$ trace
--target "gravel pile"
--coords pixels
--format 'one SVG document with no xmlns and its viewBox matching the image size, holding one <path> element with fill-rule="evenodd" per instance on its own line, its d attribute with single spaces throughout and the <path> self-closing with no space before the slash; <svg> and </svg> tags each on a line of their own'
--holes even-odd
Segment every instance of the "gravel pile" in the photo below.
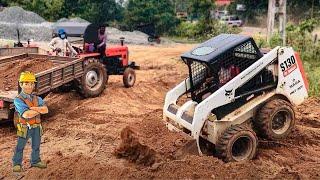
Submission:
<svg viewBox="0 0 320 180">
<path fill-rule="evenodd" d="M 7 39 L 12 39 L 17 40 L 17 28 L 20 32 L 20 37 L 21 41 L 27 41 L 28 39 L 32 39 L 36 41 L 48 41 L 51 39 L 52 29 L 52 24 L 46 21 L 40 16 L 36 13 L 24 10 L 23 8 L 14 6 L 15 7 L 10 7 L 3 10 L 0 14 L 0 38 Z"/>
<path fill-rule="evenodd" d="M 111 27 L 107 27 L 107 34 L 108 42 L 111 43 L 119 43 L 120 41 L 120 37 L 124 37 L 125 39 L 125 43 L 128 44 L 134 44 L 143 45 L 150 44 L 150 42 L 148 42 L 148 35 L 140 31 L 122 31 L 116 28 Z M 168 39 L 164 38 L 161 37 L 161 44 L 170 44 L 174 43 L 174 42 Z"/>
<path fill-rule="evenodd" d="M 85 23 L 89 23 L 87 20 L 77 17 L 73 18 L 69 18 L 71 19 L 63 18 L 59 19 L 57 22 L 57 23 L 66 22 L 70 22 Z"/>
<path fill-rule="evenodd" d="M 7 39 L 12 39 L 16 41 L 18 37 L 17 36 L 17 31 L 15 30 L 19 29 L 20 35 L 20 40 L 23 41 L 27 41 L 28 39 L 32 39 L 36 41 L 48 41 L 50 40 L 52 36 L 52 32 L 51 23 L 31 24 L 20 24 L 6 23 L 0 22 L 0 38 Z"/>
<path fill-rule="evenodd" d="M 70 18 L 72 19 L 63 18 L 54 23 L 49 22 L 45 21 L 42 17 L 37 14 L 33 12 L 27 11 L 20 7 L 10 7 L 0 12 L 0 38 L 17 40 L 17 28 L 20 32 L 20 37 L 21 41 L 27 41 L 28 39 L 32 39 L 36 41 L 51 41 L 53 31 L 59 27 L 66 27 L 83 32 L 86 26 L 89 22 L 83 19 L 79 18 Z M 120 43 L 120 37 L 124 37 L 127 44 L 150 44 L 148 41 L 148 35 L 139 31 L 135 31 L 131 32 L 127 31 L 121 31 L 115 28 L 109 27 L 107 29 L 108 43 Z M 162 43 L 166 44 L 171 42 L 167 40 L 163 39 Z M 73 27 L 74 26 L 69 27 L 71 23 L 78 25 Z M 79 23 L 82 29 L 78 29 Z"/>
<path fill-rule="evenodd" d="M 45 18 L 44 20 L 42 17 L 35 13 L 30 11 L 27 11 L 20 7 L 14 6 L 13 7 L 7 8 L 0 12 L 0 21 L 6 22 L 9 23 L 24 23 L 36 24 L 45 22 Z"/>
<path fill-rule="evenodd" d="M 148 35 L 139 31 L 132 31 L 134 32 L 126 31 L 121 31 L 118 29 L 110 27 L 107 27 L 107 38 L 109 43 L 119 43 L 120 41 L 120 37 L 124 37 L 125 39 L 125 43 L 130 44 L 148 44 Z"/>
</svg>

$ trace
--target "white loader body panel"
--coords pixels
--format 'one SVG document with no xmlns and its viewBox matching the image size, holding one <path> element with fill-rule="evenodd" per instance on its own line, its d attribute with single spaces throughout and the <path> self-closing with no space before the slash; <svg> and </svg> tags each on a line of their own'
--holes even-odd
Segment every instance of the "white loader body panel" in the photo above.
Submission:
<svg viewBox="0 0 320 180">
<path fill-rule="evenodd" d="M 208 140 L 214 144 L 216 143 L 219 136 L 223 131 L 232 125 L 236 124 L 240 124 L 253 117 L 257 108 L 273 96 L 277 94 L 283 95 L 293 104 L 297 105 L 303 102 L 308 96 L 306 84 L 307 83 L 300 71 L 300 66 L 292 48 L 284 47 L 276 47 L 239 74 L 208 97 L 199 103 L 190 100 L 180 107 L 176 105 L 178 98 L 187 92 L 190 88 L 190 82 L 189 78 L 178 85 L 167 93 L 164 104 L 163 115 L 169 127 L 179 127 L 177 129 L 188 129 L 191 133 L 192 137 L 197 140 L 200 155 L 201 151 L 199 147 L 199 137 L 201 136 Z M 243 85 L 265 68 L 269 66 L 277 61 L 275 69 L 276 69 L 275 75 L 278 77 L 278 83 L 277 88 L 251 100 L 245 105 L 237 109 L 222 119 L 218 120 L 213 117 L 212 110 L 216 108 L 230 103 L 236 100 L 235 94 L 235 90 Z M 183 118 L 183 114 L 189 111 L 192 111 L 192 120 Z M 206 131 L 206 136 L 204 137 L 202 131 Z M 287 62 L 287 66 L 285 66 L 285 62 Z"/>
<path fill-rule="evenodd" d="M 278 94 L 282 94 L 286 96 L 290 101 L 293 104 L 298 105 L 302 103 L 306 98 L 308 98 L 307 84 L 307 80 L 303 76 L 303 69 L 302 64 L 297 54 L 295 54 L 293 49 L 291 48 L 281 48 L 278 57 L 279 62 L 278 75 L 278 80 L 279 78 L 278 85 L 276 91 Z"/>
</svg>

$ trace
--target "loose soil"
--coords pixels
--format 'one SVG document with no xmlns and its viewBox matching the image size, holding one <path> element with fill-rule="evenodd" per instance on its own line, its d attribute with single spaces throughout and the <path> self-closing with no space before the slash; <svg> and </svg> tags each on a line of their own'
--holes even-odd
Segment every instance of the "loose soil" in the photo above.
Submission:
<svg viewBox="0 0 320 180">
<path fill-rule="evenodd" d="M 18 88 L 18 81 L 20 73 L 24 71 L 29 71 L 35 73 L 35 74 L 53 67 L 53 65 L 52 61 L 50 61 L 44 58 L 38 58 L 26 57 L 28 58 L 19 59 L 18 61 L 14 61 L 10 63 L 5 64 L 5 65 L 0 67 L 0 89 L 3 90 L 9 91 L 10 90 L 17 90 Z"/>
<path fill-rule="evenodd" d="M 162 108 L 166 92 L 184 79 L 187 75 L 187 67 L 179 61 L 179 57 L 182 53 L 191 49 L 193 45 L 176 45 L 171 47 L 139 46 L 129 46 L 131 59 L 137 62 L 142 68 L 137 72 L 137 82 L 133 88 L 123 88 L 122 77 L 111 76 L 106 89 L 100 97 L 88 99 L 83 99 L 75 92 L 50 94 L 45 100 L 50 110 L 48 115 L 43 117 L 45 133 L 42 139 L 41 150 L 42 159 L 48 163 L 48 168 L 43 170 L 31 168 L 29 164 L 31 148 L 29 142 L 26 147 L 23 166 L 26 170 L 18 175 L 13 174 L 11 160 L 16 142 L 15 130 L 8 124 L 1 125 L 0 132 L 0 179 L 88 179 L 232 179 L 258 179 L 262 178 L 283 179 L 320 179 L 320 99 L 311 98 L 297 108 L 297 121 L 295 130 L 286 141 L 272 142 L 260 139 L 257 157 L 253 160 L 246 162 L 226 163 L 213 156 L 198 156 L 183 150 L 191 140 L 183 134 L 168 131 L 162 120 Z"/>
</svg>

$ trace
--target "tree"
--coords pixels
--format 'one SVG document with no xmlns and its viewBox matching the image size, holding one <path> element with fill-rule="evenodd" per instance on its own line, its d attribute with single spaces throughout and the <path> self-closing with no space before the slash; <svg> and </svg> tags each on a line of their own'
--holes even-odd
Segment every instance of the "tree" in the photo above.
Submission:
<svg viewBox="0 0 320 180">
<path fill-rule="evenodd" d="M 173 29 L 177 22 L 174 11 L 174 7 L 172 1 L 168 0 L 129 0 L 125 12 L 125 24 L 130 30 L 137 29 L 138 26 L 142 25 L 153 24 L 155 27 L 157 34 L 161 34 L 169 31 Z"/>
<path fill-rule="evenodd" d="M 249 20 L 254 22 L 257 16 L 260 16 L 264 14 L 267 14 L 268 8 L 268 1 L 270 0 L 257 0 L 253 1 L 243 0 L 235 0 L 229 5 L 228 9 L 231 14 L 236 14 L 236 13 L 241 15 L 243 20 L 244 19 Z M 298 20 L 305 19 L 307 18 L 320 16 L 320 1 L 318 0 L 287 0 L 287 10 L 288 18 L 292 18 L 294 20 Z M 243 4 L 247 7 L 245 12 L 237 12 L 236 9 L 236 5 L 238 4 Z"/>
<path fill-rule="evenodd" d="M 27 10 L 32 11 L 38 14 L 46 19 L 50 21 L 53 21 L 61 17 L 62 16 L 61 11 L 64 4 L 64 0 L 7 0 L 6 2 L 11 6 L 19 6 Z"/>
<path fill-rule="evenodd" d="M 204 22 L 209 22 L 211 18 L 211 12 L 215 7 L 215 1 L 213 0 L 191 0 L 190 6 L 191 12 L 193 15 L 193 17 L 203 18 L 206 21 Z"/>
<path fill-rule="evenodd" d="M 78 16 L 89 21 L 89 22 L 96 23 L 104 23 L 114 21 L 121 21 L 123 17 L 123 7 L 119 4 L 114 1 L 116 0 L 102 0 L 104 1 L 98 0 L 65 0 L 63 11 L 64 17 L 77 16 Z"/>
<path fill-rule="evenodd" d="M 257 15 L 265 14 L 267 13 L 268 5 L 268 0 L 257 0 L 253 1 L 241 0 L 236 0 L 232 2 L 228 8 L 229 12 L 232 14 L 237 14 L 241 16 L 241 18 L 246 20 L 246 21 L 250 20 L 254 22 Z M 237 4 L 241 4 L 245 5 L 246 9 L 246 11 L 244 12 L 237 12 L 236 9 Z"/>
<path fill-rule="evenodd" d="M 55 21 L 63 17 L 67 17 L 78 16 L 87 20 L 94 23 L 103 23 L 111 21 L 121 21 L 123 17 L 123 7 L 119 4 L 114 1 L 116 0 L 55 0 L 4 0 L 4 2 L 12 6 L 13 5 L 21 6 L 23 8 L 34 12 L 45 18 L 47 20 L 51 21 Z"/>
</svg>

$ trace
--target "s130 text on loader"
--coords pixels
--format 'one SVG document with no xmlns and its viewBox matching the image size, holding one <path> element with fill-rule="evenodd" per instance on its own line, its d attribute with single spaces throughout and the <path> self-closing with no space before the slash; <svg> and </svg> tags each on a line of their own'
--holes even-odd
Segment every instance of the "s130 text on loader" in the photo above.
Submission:
<svg viewBox="0 0 320 180">
<path fill-rule="evenodd" d="M 262 54 L 252 38 L 242 35 L 222 34 L 205 42 L 181 57 L 188 67 L 189 71 L 189 77 L 171 90 L 166 94 L 163 115 L 169 129 L 180 130 L 188 134 L 196 140 L 200 155 L 203 148 L 202 144 L 209 144 L 214 145 L 217 155 L 225 161 L 239 161 L 252 159 L 255 155 L 258 142 L 257 136 L 272 140 L 278 140 L 286 138 L 293 128 L 295 123 L 295 114 L 293 106 L 301 104 L 308 96 L 308 84 L 299 55 L 290 47 L 277 47 L 265 54 Z M 180 106 L 177 102 L 182 95 L 191 93 L 191 98 Z"/>
</svg>

